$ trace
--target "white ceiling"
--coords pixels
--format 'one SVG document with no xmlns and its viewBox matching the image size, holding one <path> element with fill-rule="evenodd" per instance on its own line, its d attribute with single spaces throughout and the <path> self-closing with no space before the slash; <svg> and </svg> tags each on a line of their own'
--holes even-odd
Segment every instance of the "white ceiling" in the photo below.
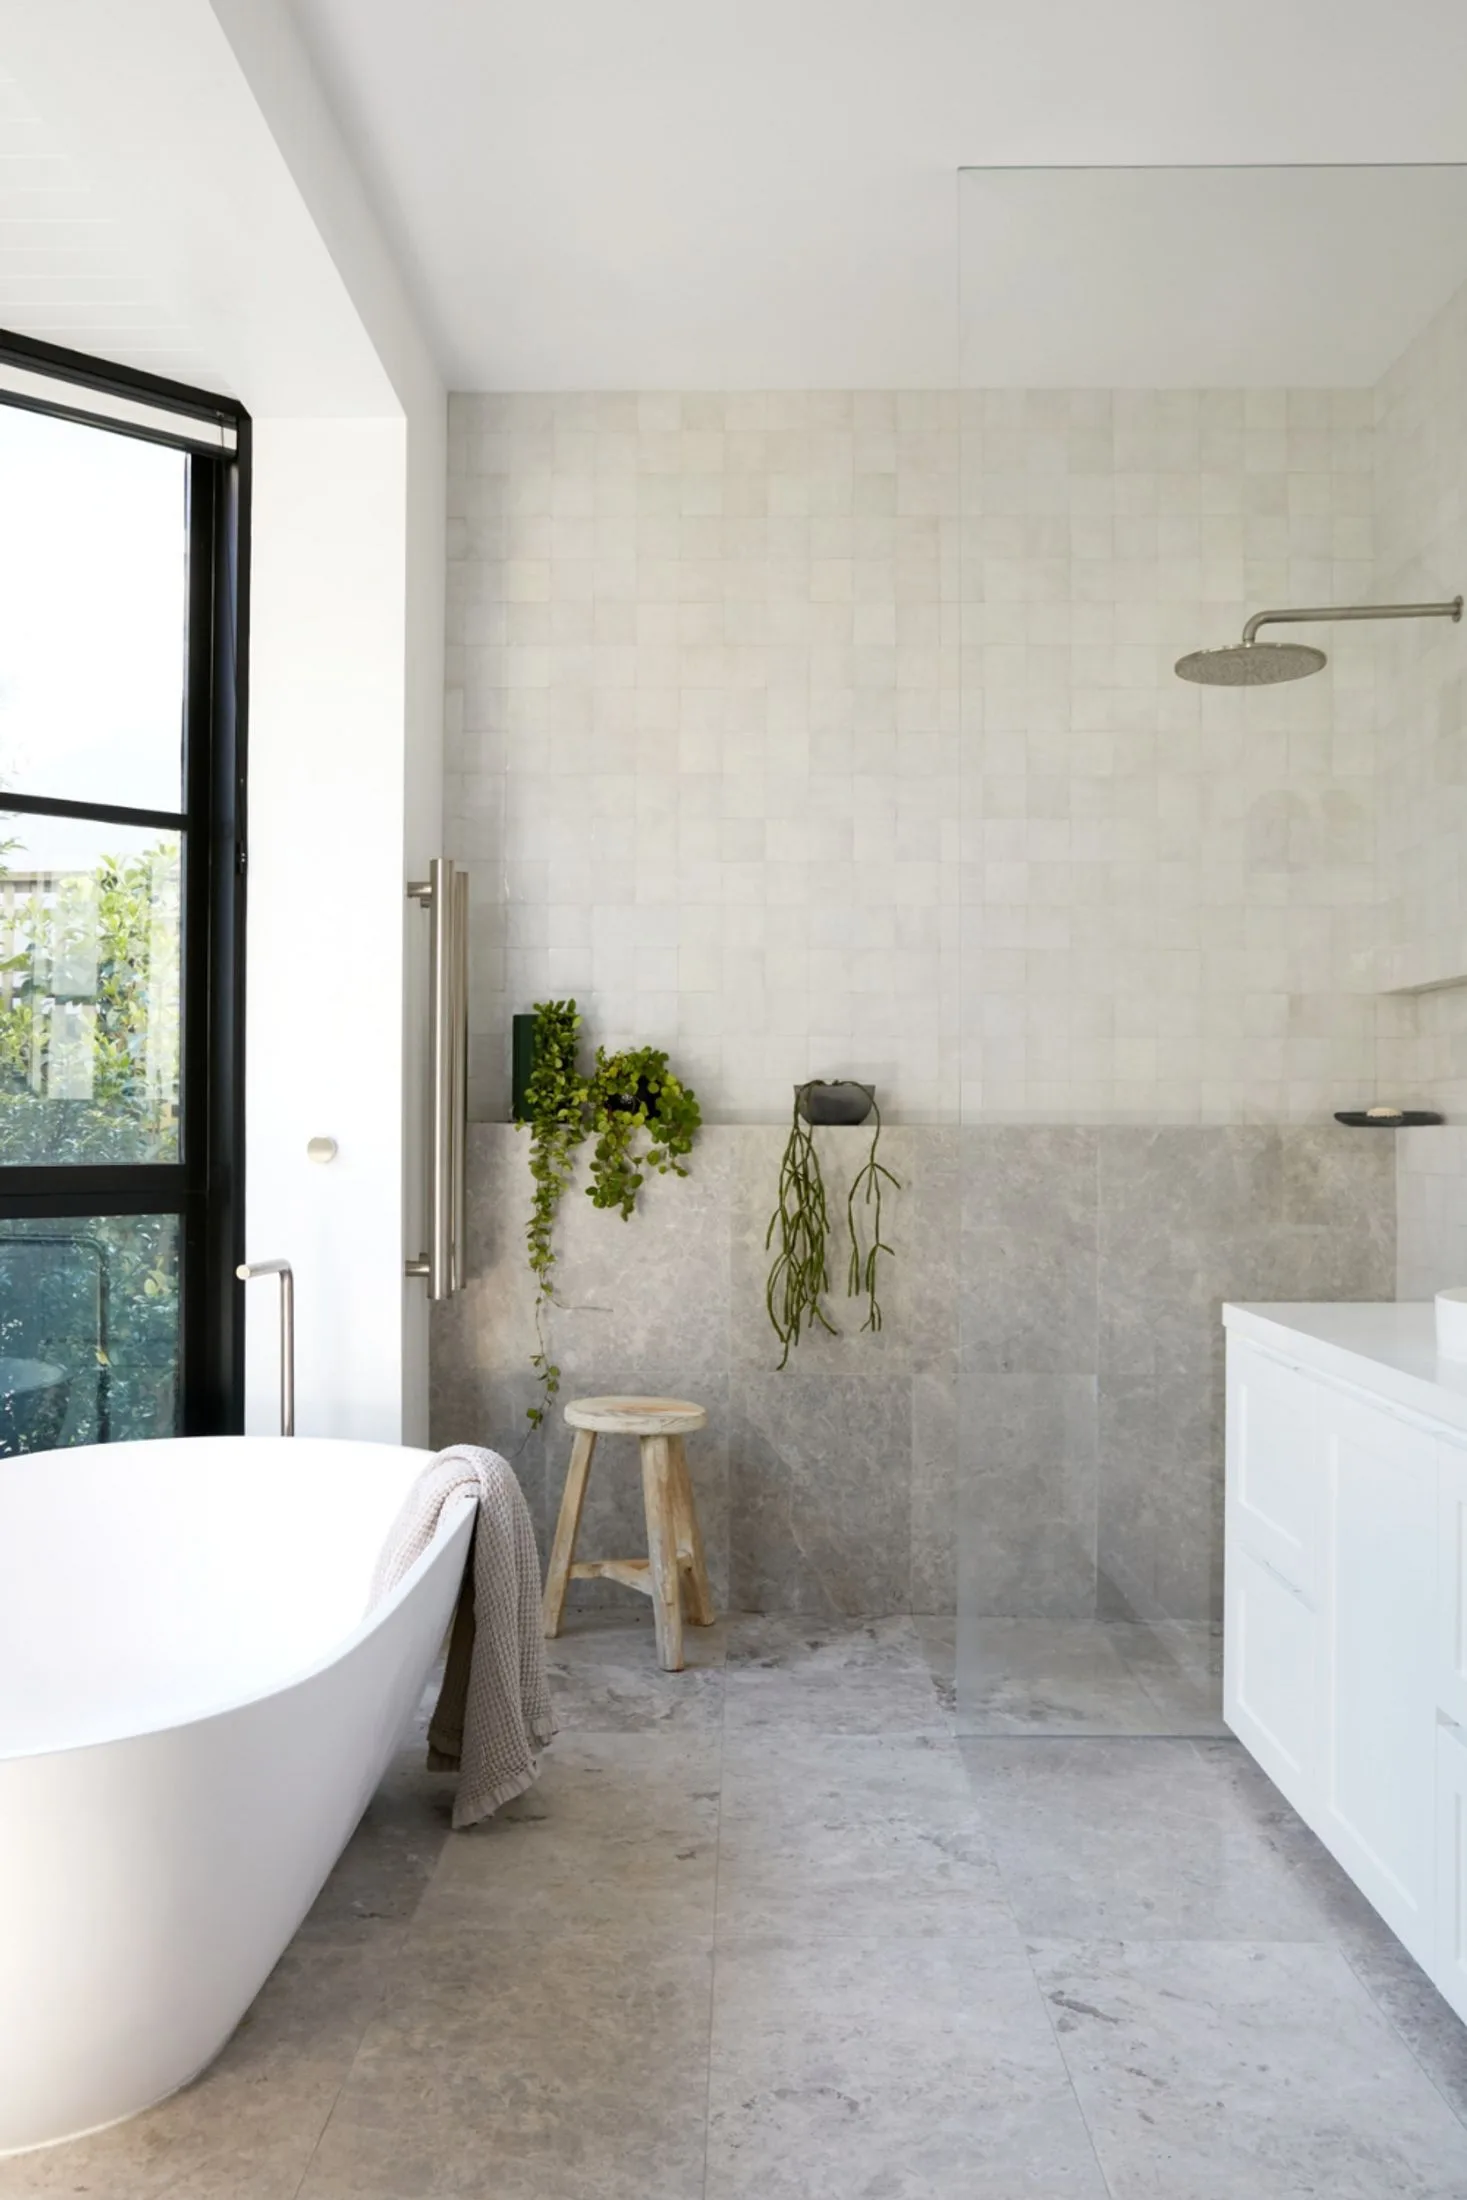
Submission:
<svg viewBox="0 0 1467 2200">
<path fill-rule="evenodd" d="M 304 50 L 295 20 L 279 0 L 149 0 L 146 10 L 119 7 L 116 0 L 0 0 L 0 326 L 240 397 L 257 414 L 393 416 L 418 385 L 440 386 Z"/>
<path fill-rule="evenodd" d="M 327 88 L 418 299 L 450 385 L 462 388 L 945 386 L 957 378 L 957 172 L 960 167 L 1467 161 L 1467 6 L 1446 0 L 952 0 L 411 0 L 293 0 Z M 1311 296 L 1317 352 L 1336 354 L 1338 333 L 1411 311 L 1435 278 L 1423 263 L 1407 296 L 1380 254 L 1335 252 Z M 1189 272 L 1177 292 L 1207 317 L 1208 290 Z M 1214 362 L 1203 381 L 1276 377 Z M 1081 358 L 1053 379 L 1088 379 Z"/>
<path fill-rule="evenodd" d="M 1414 336 L 1467 280 L 1467 165 L 1459 166 L 967 170 L 960 179 L 962 380 L 969 387 L 1365 387 L 1375 383 Z"/>
</svg>

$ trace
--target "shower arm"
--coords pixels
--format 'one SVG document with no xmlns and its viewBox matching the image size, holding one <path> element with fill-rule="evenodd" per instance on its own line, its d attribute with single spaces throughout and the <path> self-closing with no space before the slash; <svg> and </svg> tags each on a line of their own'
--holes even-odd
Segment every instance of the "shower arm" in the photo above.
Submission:
<svg viewBox="0 0 1467 2200">
<path fill-rule="evenodd" d="M 1250 617 L 1243 628 L 1242 642 L 1245 647 L 1253 645 L 1259 628 L 1266 624 L 1332 621 L 1446 617 L 1459 622 L 1463 614 L 1464 598 L 1460 594 L 1449 601 L 1392 605 L 1365 605 L 1265 610 Z"/>
</svg>

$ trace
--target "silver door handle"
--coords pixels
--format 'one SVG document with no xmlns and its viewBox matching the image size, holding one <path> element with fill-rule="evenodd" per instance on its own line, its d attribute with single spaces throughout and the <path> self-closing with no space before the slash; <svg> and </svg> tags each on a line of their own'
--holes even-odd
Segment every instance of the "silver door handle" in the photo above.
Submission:
<svg viewBox="0 0 1467 2200">
<path fill-rule="evenodd" d="M 442 1301 L 464 1281 L 464 1261 L 468 1039 L 468 876 L 448 858 L 433 858 L 428 881 L 408 883 L 407 895 L 428 909 L 431 919 L 429 996 L 430 1128 L 428 1163 L 429 1244 L 424 1256 L 406 1262 L 407 1274 L 427 1277 L 429 1301 Z"/>
<path fill-rule="evenodd" d="M 237 1278 L 246 1282 L 257 1277 L 274 1274 L 280 1277 L 280 1432 L 282 1437 L 293 1437 L 295 1432 L 294 1323 L 294 1299 L 293 1272 L 289 1262 L 281 1258 L 242 1264 L 236 1268 Z"/>
</svg>

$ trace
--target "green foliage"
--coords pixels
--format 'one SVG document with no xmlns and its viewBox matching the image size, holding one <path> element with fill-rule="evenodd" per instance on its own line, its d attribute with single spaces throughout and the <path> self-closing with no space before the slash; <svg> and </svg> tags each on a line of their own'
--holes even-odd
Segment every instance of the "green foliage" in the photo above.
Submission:
<svg viewBox="0 0 1467 2200">
<path fill-rule="evenodd" d="M 173 839 L 124 857 L 106 856 L 90 870 L 36 877 L 12 840 L 0 846 L 0 1163 L 57 1165 L 167 1161 L 177 1156 L 179 848 Z M 104 1430 L 114 1438 L 163 1436 L 175 1433 L 178 1371 L 178 1221 L 172 1214 L 16 1221 L 0 1223 L 0 1357 L 41 1361 L 65 1370 L 64 1421 L 28 1421 L 24 1398 L 9 1405 L 0 1451 L 95 1441 Z"/>
<path fill-rule="evenodd" d="M 536 1280 L 535 1315 L 538 1349 L 531 1359 L 542 1384 L 542 1402 L 528 1409 L 532 1426 L 538 1426 L 559 1389 L 560 1369 L 549 1357 L 543 1313 L 554 1297 L 554 1224 L 561 1197 L 573 1171 L 575 1149 L 584 1136 L 585 1086 L 576 1068 L 577 1037 L 581 1022 L 574 1000 L 536 1003 L 534 1067 L 525 1091 L 526 1120 L 531 1136 L 532 1207 L 526 1235 L 530 1268 Z"/>
<path fill-rule="evenodd" d="M 779 1244 L 766 1281 L 766 1309 L 782 1348 L 781 1371 L 805 1330 L 820 1326 L 830 1335 L 839 1334 L 822 1301 L 830 1287 L 829 1266 L 830 1212 L 813 1131 L 800 1112 L 804 1087 L 795 1090 L 789 1138 L 781 1162 L 776 1208 L 766 1232 L 766 1251 Z M 882 1236 L 883 1185 L 899 1188 L 898 1178 L 877 1159 L 882 1120 L 873 1100 L 875 1120 L 868 1156 L 852 1181 L 845 1205 L 850 1248 L 847 1276 L 848 1296 L 867 1298 L 867 1314 L 861 1330 L 879 1331 L 883 1321 L 877 1290 L 879 1256 L 893 1252 Z M 871 1245 L 863 1245 L 859 1204 L 871 1226 Z"/>
<path fill-rule="evenodd" d="M 670 1070 L 666 1053 L 652 1048 L 629 1049 L 610 1056 L 599 1047 L 591 1077 L 583 1077 L 575 1066 L 580 1019 L 574 1000 L 535 1004 L 534 1065 L 525 1090 L 525 1121 L 531 1135 L 532 1209 L 526 1232 L 529 1262 L 536 1281 L 535 1313 L 538 1349 L 531 1359 L 542 1385 L 542 1399 L 527 1411 L 532 1426 L 539 1426 L 560 1385 L 560 1369 L 550 1357 L 543 1316 L 555 1297 L 554 1225 L 562 1195 L 573 1174 L 575 1151 L 591 1130 L 596 1136 L 588 1194 L 595 1206 L 631 1216 L 647 1170 L 686 1176 L 680 1157 L 689 1152 L 702 1118 L 695 1096 Z"/>
<path fill-rule="evenodd" d="M 108 856 L 92 871 L 58 875 L 44 893 L 34 890 L 0 910 L 0 1162 L 56 1165 L 171 1160 L 177 1157 L 179 852 L 169 841 L 122 859 Z M 60 1053 L 64 1034 L 69 1037 L 70 1075 Z"/>
<path fill-rule="evenodd" d="M 624 1050 L 611 1057 L 598 1047 L 594 1072 L 586 1088 L 596 1137 L 588 1195 L 599 1209 L 618 1208 L 624 1219 L 631 1217 L 646 1170 L 687 1176 L 678 1157 L 689 1152 L 702 1118 L 695 1095 L 670 1071 L 666 1052 L 650 1048 Z M 640 1156 L 635 1150 L 643 1133 L 649 1141 Z"/>
</svg>

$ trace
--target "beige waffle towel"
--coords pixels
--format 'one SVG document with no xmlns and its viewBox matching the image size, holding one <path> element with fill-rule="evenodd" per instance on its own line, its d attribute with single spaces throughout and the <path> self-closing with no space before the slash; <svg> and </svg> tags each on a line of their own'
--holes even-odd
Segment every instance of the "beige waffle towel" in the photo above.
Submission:
<svg viewBox="0 0 1467 2200">
<path fill-rule="evenodd" d="M 373 1577 L 371 1603 L 388 1593 L 432 1542 L 444 1507 L 470 1492 L 477 1500 L 477 1518 L 450 1639 L 444 1679 L 429 1731 L 429 1766 L 460 1773 L 451 1820 L 456 1830 L 472 1825 L 526 1790 L 538 1775 L 537 1755 L 556 1731 L 547 1685 L 540 1605 L 541 1578 L 532 1522 L 516 1476 L 504 1458 L 487 1449 L 459 1445 L 445 1450 L 422 1471 L 393 1525 Z"/>
</svg>

